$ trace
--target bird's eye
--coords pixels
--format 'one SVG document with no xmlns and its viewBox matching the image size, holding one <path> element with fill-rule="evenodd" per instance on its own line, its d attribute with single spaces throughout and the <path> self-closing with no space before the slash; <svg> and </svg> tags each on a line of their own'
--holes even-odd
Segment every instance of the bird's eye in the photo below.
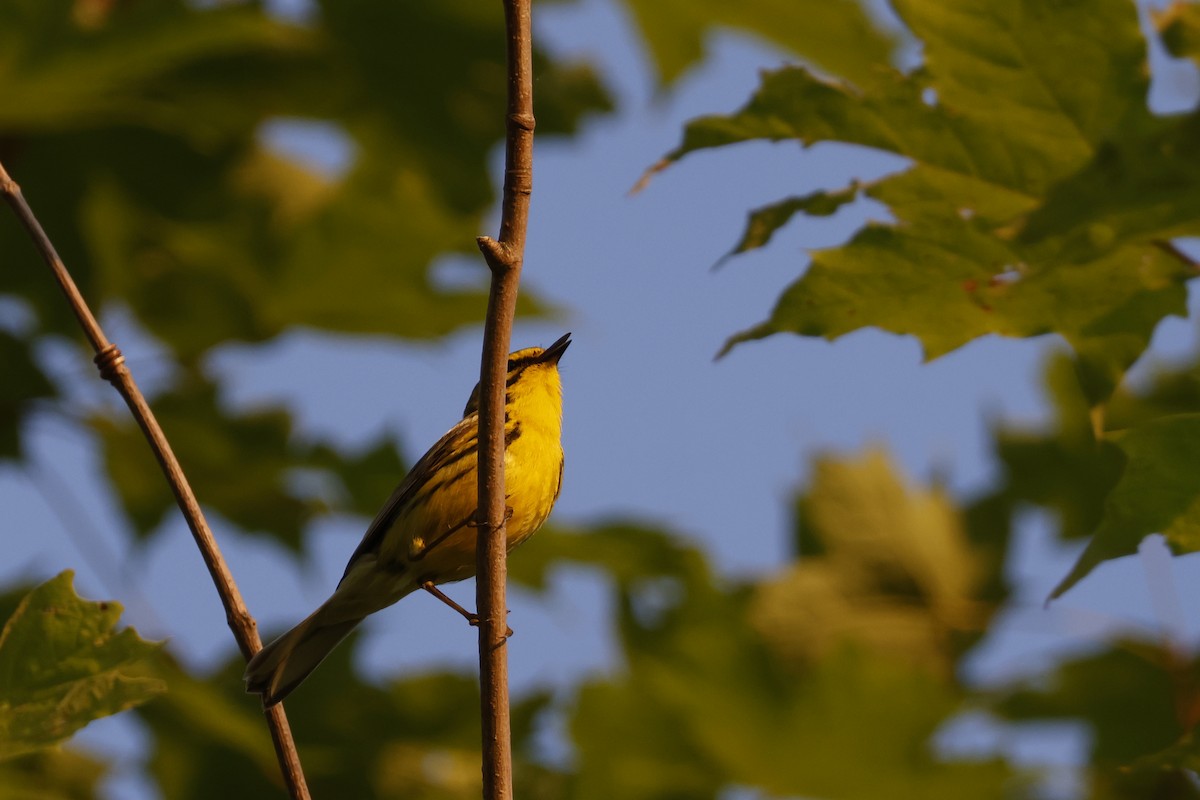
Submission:
<svg viewBox="0 0 1200 800">
<path fill-rule="evenodd" d="M 507 371 L 511 371 L 515 368 L 516 364 L 515 360 L 510 359 L 507 363 Z"/>
</svg>

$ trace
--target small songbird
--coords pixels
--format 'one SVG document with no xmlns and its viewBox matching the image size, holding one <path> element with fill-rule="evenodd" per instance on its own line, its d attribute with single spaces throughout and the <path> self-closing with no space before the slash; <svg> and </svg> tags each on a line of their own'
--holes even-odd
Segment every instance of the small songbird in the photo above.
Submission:
<svg viewBox="0 0 1200 800">
<path fill-rule="evenodd" d="M 477 461 L 479 416 L 477 384 L 467 404 L 463 418 L 421 457 L 388 499 L 356 548 L 334 593 L 315 612 L 256 654 L 248 664 L 244 675 L 248 692 L 261 694 L 265 705 L 275 705 L 295 689 L 366 616 L 392 604 L 422 587 L 450 603 L 435 585 L 472 577 L 476 570 Z M 546 521 L 561 489 L 563 458 L 561 445 L 562 391 L 557 364 L 570 343 L 569 332 L 545 349 L 529 348 L 513 352 L 508 359 L 505 410 L 507 546 L 510 550 L 528 538 Z"/>
</svg>

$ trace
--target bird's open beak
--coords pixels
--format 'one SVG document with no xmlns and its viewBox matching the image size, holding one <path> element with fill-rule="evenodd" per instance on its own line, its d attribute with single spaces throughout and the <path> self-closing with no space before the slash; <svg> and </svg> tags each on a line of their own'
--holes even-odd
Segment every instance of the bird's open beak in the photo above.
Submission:
<svg viewBox="0 0 1200 800">
<path fill-rule="evenodd" d="M 570 339 L 571 333 L 568 332 L 557 340 L 543 351 L 539 360 L 544 363 L 552 363 L 557 364 L 563 354 L 571 343 Z"/>
</svg>

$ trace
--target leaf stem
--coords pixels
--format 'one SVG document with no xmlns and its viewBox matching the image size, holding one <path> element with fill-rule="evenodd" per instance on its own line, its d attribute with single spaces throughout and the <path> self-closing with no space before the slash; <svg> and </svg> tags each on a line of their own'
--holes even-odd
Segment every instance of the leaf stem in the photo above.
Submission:
<svg viewBox="0 0 1200 800">
<path fill-rule="evenodd" d="M 244 657 L 248 659 L 262 647 L 254 618 L 250 615 L 186 477 L 151 409 L 136 384 L 119 349 L 108 340 L 47 235 L 26 201 L 18 185 L 0 163 L 0 192 L 30 236 L 60 287 L 96 354 L 95 360 L 102 378 L 111 383 L 124 400 L 144 434 L 163 472 L 197 544 L 225 609 L 227 622 Z M 284 779 L 291 797 L 297 800 L 308 800 L 310 796 L 286 716 L 280 705 L 264 710 Z"/>
</svg>

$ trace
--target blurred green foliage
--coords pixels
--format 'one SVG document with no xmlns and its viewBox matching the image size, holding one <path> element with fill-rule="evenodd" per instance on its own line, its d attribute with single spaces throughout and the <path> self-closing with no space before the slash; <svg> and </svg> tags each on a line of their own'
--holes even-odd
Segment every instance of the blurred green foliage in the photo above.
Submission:
<svg viewBox="0 0 1200 800">
<path fill-rule="evenodd" d="M 842 247 L 819 251 L 764 325 L 735 339 L 786 331 L 833 337 L 869 325 L 919 337 L 931 358 L 986 334 L 1061 334 L 1075 349 L 1048 362 L 1045 383 L 1055 419 L 1045 430 L 995 428 L 996 484 L 972 499 L 908 481 L 881 450 L 821 457 L 794 499 L 793 555 L 771 575 L 729 580 L 677 535 L 633 521 L 541 532 L 511 561 L 511 579 L 540 590 L 564 564 L 594 571 L 608 582 L 621 668 L 563 691 L 533 690 L 513 707 L 517 795 L 523 798 L 717 798 L 740 786 L 760 797 L 929 798 L 1050 797 L 1046 776 L 997 752 L 968 758 L 938 740 L 966 712 L 1016 735 L 1026 726 L 1070 720 L 1088 733 L 1087 759 L 1074 770 L 1085 797 L 1196 798 L 1197 660 L 1166 642 L 1121 639 L 998 689 L 972 684 L 964 667 L 1012 601 L 1007 569 L 1016 517 L 1032 508 L 1050 512 L 1064 540 L 1096 534 L 1070 581 L 1160 531 L 1179 553 L 1195 549 L 1200 366 L 1175 367 L 1136 391 L 1120 383 L 1164 315 L 1182 313 L 1187 266 L 1160 241 L 1196 231 L 1195 115 L 1159 120 L 1145 111 L 1145 40 L 1124 0 L 895 2 L 900 19 L 924 45 L 924 64 L 904 75 L 887 65 L 899 40 L 852 2 L 626 3 L 664 83 L 698 61 L 714 28 L 733 28 L 794 52 L 809 64 L 773 71 L 741 112 L 692 122 L 672 156 L 756 138 L 853 143 L 905 156 L 910 166 L 879 181 L 807 193 L 753 211 L 735 254 L 763 246 L 797 214 L 828 215 L 866 195 L 889 206 L 895 221 L 867 226 Z M 430 274 L 435 256 L 470 251 L 495 194 L 485 166 L 503 131 L 504 38 L 498 6 L 471 0 L 425 3 L 324 0 L 304 22 L 282 22 L 257 3 L 8 0 L 0 11 L 0 158 L 17 178 L 93 306 L 126 313 L 161 346 L 169 377 L 152 401 L 204 504 L 233 525 L 300 551 L 306 526 L 331 510 L 370 516 L 404 470 L 394 442 L 378 441 L 355 453 L 297 439 L 287 410 L 230 408 L 205 361 L 224 344 L 267 341 L 299 327 L 339 334 L 434 338 L 481 319 L 481 289 L 443 287 Z M 165 799 L 283 796 L 273 752 L 256 702 L 242 692 L 240 659 L 202 677 L 115 625 L 120 606 L 79 601 L 67 576 L 0 599 L 0 797 L 94 798 L 106 766 L 69 749 L 47 748 L 93 718 L 134 705 L 147 739 L 146 774 Z M 469 798 L 479 793 L 477 690 L 473 676 L 438 672 L 369 685 L 355 672 L 356 636 L 317 671 L 288 709 L 315 797 Z M 33 413 L 58 413 L 88 430 L 137 542 L 153 536 L 173 504 L 131 421 L 49 379 L 40 347 L 78 339 L 74 321 L 15 221 L 0 213 L 0 300 L 15 301 L 33 321 L 0 329 L 0 459 L 20 460 L 22 434 Z M 539 135 L 574 133 L 583 115 L 611 108 L 591 69 L 537 52 Z M 315 167 L 272 149 L 265 131 L 281 121 L 319 123 L 344 141 L 346 163 Z M 1196 59 L 1196 7 L 1184 4 L 1155 18 L 1170 53 Z M 569 758 L 549 760 L 538 740 L 552 722 L 569 733 Z M 546 310 L 527 297 L 522 314 Z"/>
</svg>

